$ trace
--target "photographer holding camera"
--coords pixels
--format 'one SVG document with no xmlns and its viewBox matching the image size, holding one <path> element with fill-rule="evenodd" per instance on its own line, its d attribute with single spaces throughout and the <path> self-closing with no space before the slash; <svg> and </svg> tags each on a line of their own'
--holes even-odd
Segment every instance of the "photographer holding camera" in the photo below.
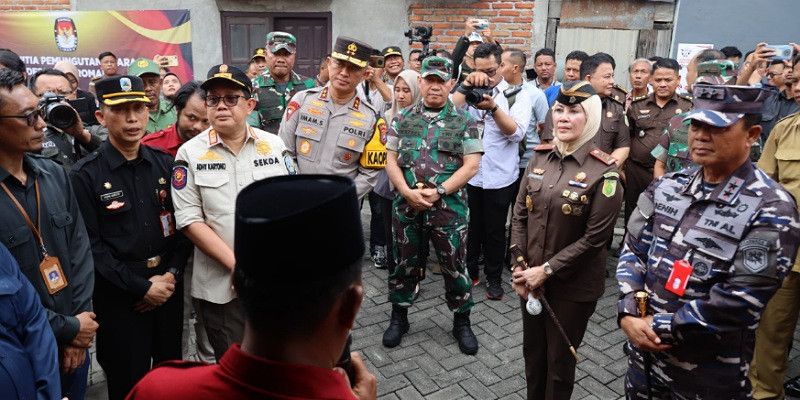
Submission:
<svg viewBox="0 0 800 400">
<path fill-rule="evenodd" d="M 467 245 L 467 265 L 474 284 L 479 280 L 478 261 L 482 247 L 485 257 L 485 270 L 487 278 L 487 298 L 494 300 L 502 299 L 501 275 L 506 246 L 505 224 L 509 207 L 516 193 L 515 185 L 519 172 L 519 143 L 524 137 L 531 119 L 532 107 L 529 96 L 519 96 L 510 110 L 504 91 L 510 87 L 499 72 L 502 50 L 495 43 L 483 43 L 474 50 L 475 71 L 469 74 L 453 95 L 453 102 L 460 107 L 466 105 L 469 112 L 477 121 L 485 152 L 478 172 L 469 182 L 467 186 L 470 216 Z"/>
<path fill-rule="evenodd" d="M 30 79 L 29 88 L 40 99 L 38 107 L 42 108 L 42 115 L 47 125 L 41 155 L 50 158 L 60 164 L 69 171 L 73 164 L 97 148 L 103 142 L 103 138 L 99 133 L 102 127 L 98 126 L 92 127 L 93 133 L 86 129 L 77 111 L 67 102 L 66 97 L 71 95 L 74 91 L 66 74 L 58 70 L 52 69 L 43 69 L 34 74 Z"/>
</svg>

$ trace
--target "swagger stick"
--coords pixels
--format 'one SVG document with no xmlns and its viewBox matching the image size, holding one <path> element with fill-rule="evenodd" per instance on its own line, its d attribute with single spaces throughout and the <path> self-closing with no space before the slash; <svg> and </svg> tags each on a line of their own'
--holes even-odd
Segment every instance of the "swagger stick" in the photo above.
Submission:
<svg viewBox="0 0 800 400">
<path fill-rule="evenodd" d="M 652 400 L 652 386 L 651 388 L 652 380 L 651 376 L 652 374 L 652 362 L 651 353 L 642 350 L 644 371 L 645 373 L 647 389 L 647 399 Z M 634 294 L 638 312 L 640 318 L 644 318 L 648 315 L 647 311 L 649 296 L 647 292 L 643 291 L 639 291 Z"/>
<path fill-rule="evenodd" d="M 561 324 L 544 295 L 542 288 L 535 288 L 533 291 L 547 312 L 563 338 L 568 345 L 569 349 L 577 362 L 578 358 L 577 353 Z M 515 244 L 512 244 L 509 249 L 516 263 L 515 266 L 519 266 L 523 268 L 523 270 L 529 268 L 523 252 L 520 247 Z"/>
</svg>

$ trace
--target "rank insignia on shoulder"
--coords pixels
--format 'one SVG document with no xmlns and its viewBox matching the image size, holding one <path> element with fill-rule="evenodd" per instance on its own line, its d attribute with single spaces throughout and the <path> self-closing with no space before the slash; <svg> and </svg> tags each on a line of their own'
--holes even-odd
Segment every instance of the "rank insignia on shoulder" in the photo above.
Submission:
<svg viewBox="0 0 800 400">
<path fill-rule="evenodd" d="M 105 182 L 103 185 L 104 188 L 107 189 L 111 189 L 112 187 L 111 183 L 109 182 Z"/>
<path fill-rule="evenodd" d="M 590 154 L 599 160 L 607 165 L 610 165 L 614 164 L 616 160 L 610 155 L 606 153 L 599 149 L 595 149 L 590 152 Z"/>
<path fill-rule="evenodd" d="M 545 169 L 535 168 L 532 171 L 532 173 L 539 175 L 543 175 L 545 173 Z"/>
<path fill-rule="evenodd" d="M 535 147 L 534 146 L 534 151 L 548 151 L 553 149 L 555 145 L 551 144 L 540 144 Z"/>
</svg>

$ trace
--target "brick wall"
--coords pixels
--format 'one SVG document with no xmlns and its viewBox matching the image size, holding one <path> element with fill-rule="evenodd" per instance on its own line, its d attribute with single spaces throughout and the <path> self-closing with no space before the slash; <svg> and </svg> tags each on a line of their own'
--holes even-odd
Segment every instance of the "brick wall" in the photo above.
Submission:
<svg viewBox="0 0 800 400">
<path fill-rule="evenodd" d="M 431 47 L 452 50 L 457 39 L 464 34 L 464 21 L 469 17 L 489 19 L 493 37 L 497 38 L 504 47 L 519 47 L 532 57 L 532 49 L 534 6 L 534 1 L 514 0 L 488 0 L 460 2 L 427 0 L 412 3 L 409 8 L 409 20 L 412 25 L 430 25 L 434 28 L 433 33 Z M 420 47 L 415 43 L 414 47 Z"/>
<path fill-rule="evenodd" d="M 70 0 L 0 0 L 0 11 L 31 11 L 62 10 L 71 10 L 71 4 Z"/>
</svg>

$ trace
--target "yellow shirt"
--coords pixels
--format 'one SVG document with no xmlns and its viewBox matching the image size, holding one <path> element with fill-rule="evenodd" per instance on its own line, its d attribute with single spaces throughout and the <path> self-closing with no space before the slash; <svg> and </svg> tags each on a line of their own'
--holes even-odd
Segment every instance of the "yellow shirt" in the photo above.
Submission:
<svg viewBox="0 0 800 400">
<path fill-rule="evenodd" d="M 792 194 L 796 201 L 800 201 L 800 113 L 796 113 L 779 121 L 770 133 L 765 143 L 763 152 L 757 164 L 760 168 Z M 792 271 L 800 273 L 800 258 L 793 265 Z"/>
</svg>

